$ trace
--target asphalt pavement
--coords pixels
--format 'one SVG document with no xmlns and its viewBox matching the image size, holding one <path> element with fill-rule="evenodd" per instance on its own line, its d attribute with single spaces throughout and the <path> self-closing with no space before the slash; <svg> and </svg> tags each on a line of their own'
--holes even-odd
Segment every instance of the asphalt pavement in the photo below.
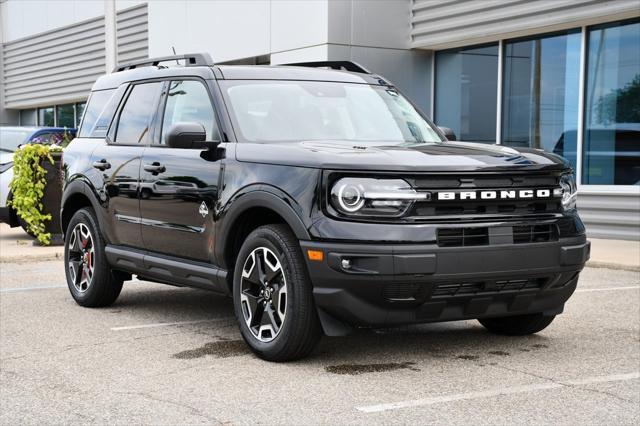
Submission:
<svg viewBox="0 0 640 426">
<path fill-rule="evenodd" d="M 0 424 L 118 423 L 191 424 L 524 424 L 638 424 L 640 420 L 640 272 L 590 268 L 583 272 L 579 288 L 555 322 L 539 335 L 517 338 L 490 335 L 475 320 L 360 332 L 345 338 L 325 338 L 308 359 L 286 364 L 267 363 L 252 355 L 241 340 L 233 315 L 230 300 L 202 291 L 136 281 L 127 282 L 118 301 L 110 308 L 88 309 L 77 306 L 65 286 L 63 263 L 59 260 L 0 263 Z"/>
</svg>

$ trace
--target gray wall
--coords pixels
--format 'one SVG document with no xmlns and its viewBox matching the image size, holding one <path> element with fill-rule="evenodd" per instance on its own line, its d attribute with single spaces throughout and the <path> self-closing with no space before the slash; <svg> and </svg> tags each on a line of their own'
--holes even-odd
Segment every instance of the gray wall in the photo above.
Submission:
<svg viewBox="0 0 640 426">
<path fill-rule="evenodd" d="M 640 8 L 637 0 L 540 0 L 534 1 L 512 0 L 415 0 L 412 6 L 411 31 L 411 46 L 417 48 L 440 49 L 480 43 L 534 33 L 541 33 L 611 20 L 620 19 L 640 15 Z"/>
<path fill-rule="evenodd" d="M 104 18 L 98 17 L 75 24 L 6 43 L 2 52 L 2 59 L 4 63 L 2 79 L 4 106 L 11 109 L 26 108 L 84 100 L 96 79 L 107 71 L 105 67 L 105 51 Z M 141 5 L 119 11 L 117 16 L 118 34 L 119 61 L 129 61 L 134 59 L 147 57 L 148 51 L 147 20 L 147 5 Z"/>
<path fill-rule="evenodd" d="M 587 229 L 588 236 L 594 238 L 609 238 L 629 240 L 640 240 L 640 188 L 633 193 L 617 194 L 612 190 L 597 191 L 585 189 L 579 190 L 578 203 L 578 209 Z"/>
<path fill-rule="evenodd" d="M 328 1 L 328 24 L 329 28 L 327 54 L 327 60 L 351 60 L 359 63 L 373 72 L 389 79 L 422 108 L 427 114 L 431 115 L 431 64 L 432 52 L 421 50 L 411 50 L 410 41 L 410 21 L 412 1 L 406 0 L 379 0 L 375 1 L 359 0 L 349 0 L 345 1 Z"/>
</svg>

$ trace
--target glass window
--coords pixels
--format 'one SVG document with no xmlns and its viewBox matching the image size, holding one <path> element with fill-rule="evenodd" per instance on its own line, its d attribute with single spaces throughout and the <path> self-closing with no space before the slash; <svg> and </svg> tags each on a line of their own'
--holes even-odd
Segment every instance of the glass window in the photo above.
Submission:
<svg viewBox="0 0 640 426">
<path fill-rule="evenodd" d="M 120 114 L 115 141 L 118 143 L 133 144 L 146 143 L 148 139 L 149 135 L 151 120 L 156 109 L 161 87 L 163 83 L 159 82 L 138 84 L 132 87 L 132 89 Z"/>
<path fill-rule="evenodd" d="M 83 118 L 79 134 L 79 137 L 90 137 L 103 110 L 107 104 L 107 103 L 113 94 L 114 90 L 104 90 L 102 91 L 96 91 L 92 93 L 88 101 L 88 106 L 85 114 Z"/>
<path fill-rule="evenodd" d="M 79 103 L 75 104 L 76 114 L 76 127 L 79 127 L 81 122 L 83 113 L 86 105 L 86 102 L 81 102 L 83 103 Z"/>
<path fill-rule="evenodd" d="M 628 23 L 594 27 L 589 30 L 588 41 L 584 143 L 582 184 L 590 184 L 639 185 L 640 179 L 640 21 Z"/>
<path fill-rule="evenodd" d="M 67 104 L 65 105 L 58 105 L 56 108 L 57 122 L 57 126 L 60 127 L 75 128 L 74 108 L 75 108 L 74 104 Z"/>
<path fill-rule="evenodd" d="M 244 139 L 254 142 L 277 141 L 356 141 L 360 143 L 400 143 L 441 142 L 440 137 L 410 103 L 395 90 L 380 86 L 331 82 L 293 81 L 248 81 L 242 82 L 224 82 L 223 87 L 228 95 L 235 121 Z"/>
<path fill-rule="evenodd" d="M 496 107 L 498 60 L 498 45 L 486 46 L 436 52 L 435 121 L 437 125 L 451 128 L 459 140 L 495 143 L 496 139 Z"/>
<path fill-rule="evenodd" d="M 181 122 L 194 122 L 202 124 L 206 130 L 207 134 L 207 140 L 220 140 L 215 120 L 214 111 L 206 88 L 201 82 L 190 80 L 184 81 L 172 81 L 169 87 L 163 121 L 161 143 L 164 143 L 165 137 L 174 123 Z"/>
<path fill-rule="evenodd" d="M 38 125 L 41 126 L 51 126 L 51 127 L 55 125 L 54 112 L 54 107 L 48 107 L 44 108 L 38 108 Z"/>
<path fill-rule="evenodd" d="M 20 125 L 23 126 L 33 126 L 37 125 L 37 114 L 36 109 L 26 109 L 20 111 Z"/>
<path fill-rule="evenodd" d="M 540 148 L 564 156 L 570 160 L 575 168 L 576 160 L 581 36 L 579 32 L 521 41 L 506 42 L 504 46 L 502 134 L 502 143 L 511 146 Z"/>
<path fill-rule="evenodd" d="M 24 129 L 16 128 L 12 128 L 0 127 L 0 151 L 7 152 L 13 152 L 21 145 L 27 142 L 29 137 L 33 131 Z"/>
</svg>

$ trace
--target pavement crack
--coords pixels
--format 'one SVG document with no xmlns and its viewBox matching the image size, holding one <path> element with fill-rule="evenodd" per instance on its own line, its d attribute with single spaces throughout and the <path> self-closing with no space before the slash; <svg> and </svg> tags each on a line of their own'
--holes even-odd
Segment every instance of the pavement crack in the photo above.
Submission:
<svg viewBox="0 0 640 426">
<path fill-rule="evenodd" d="M 150 400 L 171 405 L 189 410 L 193 415 L 204 418 L 209 421 L 215 422 L 216 424 L 223 425 L 227 424 L 212 416 L 207 415 L 195 407 L 191 406 L 191 405 L 169 399 L 157 397 L 147 393 L 137 391 L 139 392 L 115 392 L 123 395 L 130 395 L 139 396 L 144 398 Z"/>
<path fill-rule="evenodd" d="M 496 364 L 494 367 L 505 370 L 519 373 L 544 380 L 560 385 L 564 387 L 582 390 L 600 394 L 611 397 L 617 400 L 633 404 L 637 404 L 638 402 L 624 398 L 610 392 L 600 390 L 591 388 L 586 385 L 582 385 L 570 383 L 545 376 L 518 369 L 508 367 Z"/>
</svg>

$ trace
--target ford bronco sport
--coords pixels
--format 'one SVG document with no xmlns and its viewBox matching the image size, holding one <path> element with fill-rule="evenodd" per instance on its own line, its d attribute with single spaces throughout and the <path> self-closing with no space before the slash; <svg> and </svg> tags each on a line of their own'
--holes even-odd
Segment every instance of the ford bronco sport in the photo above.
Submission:
<svg viewBox="0 0 640 426">
<path fill-rule="evenodd" d="M 346 335 L 353 327 L 381 327 L 402 324 L 477 319 L 491 332 L 510 335 L 535 334 L 549 325 L 576 288 L 578 276 L 589 255 L 589 244 L 576 209 L 576 185 L 570 163 L 557 155 L 537 150 L 447 141 L 445 134 L 385 79 L 349 62 L 306 63 L 295 66 L 215 66 L 206 54 L 151 59 L 121 66 L 94 84 L 77 138 L 65 149 L 65 185 L 61 215 L 64 235 L 66 276 L 72 297 L 82 306 L 94 307 L 111 305 L 133 273 L 143 280 L 206 289 L 231 296 L 242 336 L 258 357 L 279 362 L 304 357 L 314 348 L 321 335 Z M 185 60 L 185 66 L 165 67 L 163 62 Z"/>
</svg>

